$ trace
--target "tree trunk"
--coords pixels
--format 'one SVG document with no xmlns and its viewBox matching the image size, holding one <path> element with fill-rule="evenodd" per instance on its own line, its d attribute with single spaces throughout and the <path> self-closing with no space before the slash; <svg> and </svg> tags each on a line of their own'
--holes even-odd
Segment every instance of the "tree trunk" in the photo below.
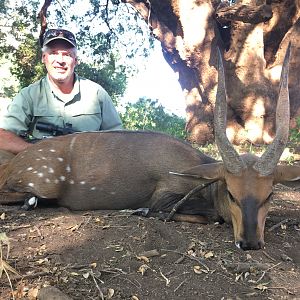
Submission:
<svg viewBox="0 0 300 300">
<path fill-rule="evenodd" d="M 135 7 L 150 27 L 154 36 L 161 42 L 164 57 L 174 71 L 178 73 L 181 86 L 185 95 L 186 101 L 187 122 L 186 127 L 191 141 L 203 144 L 213 141 L 213 111 L 215 100 L 217 84 L 217 46 L 223 51 L 228 101 L 228 114 L 227 135 L 232 142 L 237 143 L 248 141 L 255 143 L 267 143 L 271 142 L 275 132 L 275 112 L 282 61 L 288 42 L 292 40 L 292 52 L 290 66 L 289 84 L 291 107 L 291 127 L 296 125 L 296 117 L 300 115 L 300 95 L 299 91 L 300 81 L 299 71 L 300 67 L 300 5 L 298 0 L 267 0 L 267 4 L 261 0 L 242 0 L 233 5 L 219 0 L 122 0 Z"/>
</svg>

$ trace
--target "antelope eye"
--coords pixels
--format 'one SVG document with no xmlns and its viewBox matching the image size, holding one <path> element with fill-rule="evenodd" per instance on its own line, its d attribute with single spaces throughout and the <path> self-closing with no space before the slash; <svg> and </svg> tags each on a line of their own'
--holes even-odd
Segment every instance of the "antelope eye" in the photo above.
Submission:
<svg viewBox="0 0 300 300">
<path fill-rule="evenodd" d="M 235 199 L 232 194 L 228 191 L 227 191 L 229 198 L 231 202 L 235 202 Z"/>
</svg>

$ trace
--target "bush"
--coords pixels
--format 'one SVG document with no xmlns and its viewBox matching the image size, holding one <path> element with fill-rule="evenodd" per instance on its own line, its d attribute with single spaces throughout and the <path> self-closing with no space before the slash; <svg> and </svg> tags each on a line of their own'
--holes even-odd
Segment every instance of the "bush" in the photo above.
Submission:
<svg viewBox="0 0 300 300">
<path fill-rule="evenodd" d="M 122 123 L 123 121 L 124 128 L 131 130 L 150 130 L 167 133 L 178 138 L 184 139 L 186 138 L 185 125 L 185 119 L 178 116 L 174 114 L 170 114 L 165 111 L 163 106 L 159 104 L 157 100 L 146 99 L 141 97 L 136 103 L 130 103 L 126 104 L 124 113 L 121 113 Z"/>
<path fill-rule="evenodd" d="M 291 128 L 290 135 L 290 140 L 293 142 L 300 142 L 300 118 L 299 116 L 296 120 L 296 127 L 292 129 Z"/>
</svg>

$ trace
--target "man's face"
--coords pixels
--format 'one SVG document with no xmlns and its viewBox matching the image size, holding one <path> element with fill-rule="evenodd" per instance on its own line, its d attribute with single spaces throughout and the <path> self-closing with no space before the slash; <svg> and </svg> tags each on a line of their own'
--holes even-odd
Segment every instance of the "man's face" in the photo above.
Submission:
<svg viewBox="0 0 300 300">
<path fill-rule="evenodd" d="M 68 82 L 73 79 L 74 75 L 74 69 L 77 64 L 77 58 L 75 49 L 70 47 L 72 46 L 67 42 L 59 40 L 55 40 L 57 41 L 50 42 L 46 51 L 43 52 L 42 60 L 46 67 L 49 77 L 54 81 L 61 83 Z"/>
</svg>

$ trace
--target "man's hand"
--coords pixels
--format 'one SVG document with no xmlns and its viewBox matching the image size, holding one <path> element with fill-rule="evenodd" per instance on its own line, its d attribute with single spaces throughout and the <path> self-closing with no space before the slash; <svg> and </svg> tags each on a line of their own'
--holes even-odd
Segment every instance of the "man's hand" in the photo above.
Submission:
<svg viewBox="0 0 300 300">
<path fill-rule="evenodd" d="M 32 144 L 25 141 L 14 133 L 10 131 L 3 129 L 0 128 L 0 148 L 1 150 L 5 150 L 11 152 L 15 154 L 17 154 L 22 151 L 31 146 L 32 146 Z"/>
</svg>

